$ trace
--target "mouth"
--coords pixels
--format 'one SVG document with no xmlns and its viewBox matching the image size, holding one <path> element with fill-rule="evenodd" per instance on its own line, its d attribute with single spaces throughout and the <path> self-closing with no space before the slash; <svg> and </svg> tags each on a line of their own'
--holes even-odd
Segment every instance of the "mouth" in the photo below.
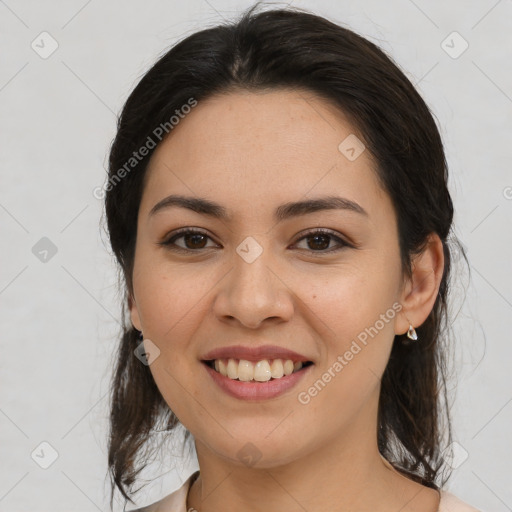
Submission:
<svg viewBox="0 0 512 512">
<path fill-rule="evenodd" d="M 261 383 L 277 380 L 302 371 L 314 363 L 311 361 L 294 361 L 290 359 L 265 359 L 255 362 L 242 359 L 228 358 L 219 359 L 203 360 L 202 363 L 221 375 L 235 381 Z"/>
</svg>

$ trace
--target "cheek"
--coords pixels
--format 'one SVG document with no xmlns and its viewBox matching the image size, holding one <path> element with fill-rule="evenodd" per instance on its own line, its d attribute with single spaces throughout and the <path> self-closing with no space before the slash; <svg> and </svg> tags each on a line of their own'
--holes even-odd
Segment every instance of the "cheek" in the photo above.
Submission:
<svg viewBox="0 0 512 512">
<path fill-rule="evenodd" d="M 394 319 L 397 311 L 392 307 L 395 302 L 394 271 L 381 269 L 376 272 L 370 272 L 371 266 L 366 265 L 359 270 L 355 268 L 332 274 L 328 280 L 310 280 L 301 284 L 303 296 L 309 297 L 307 307 L 313 313 L 309 317 L 316 323 L 315 330 L 322 333 L 322 372 L 330 372 L 325 378 L 336 394 L 345 395 L 358 387 L 364 393 L 362 388 L 372 389 L 385 369 L 394 337 Z"/>
<path fill-rule="evenodd" d="M 314 293 L 317 297 L 310 301 L 312 311 L 321 319 L 314 328 L 318 332 L 322 329 L 324 334 L 320 340 L 322 356 L 315 373 L 305 380 L 300 390 L 298 413 L 302 412 L 305 423 L 311 416 L 322 419 L 322 429 L 335 435 L 341 424 L 348 422 L 373 400 L 377 398 L 381 378 L 387 364 L 394 336 L 393 319 L 395 313 L 390 304 L 386 304 L 375 290 L 377 299 L 365 296 L 360 289 L 354 291 L 346 287 L 338 288 L 336 293 L 322 295 L 318 290 Z M 322 325 L 328 325 L 328 332 Z M 383 313 L 385 320 L 380 319 Z M 339 412 L 333 416 L 334 410 Z"/>
<path fill-rule="evenodd" d="M 197 318 L 207 306 L 208 292 L 212 290 L 213 284 L 207 275 L 192 273 L 184 269 L 171 269 L 163 265 L 143 270 L 139 275 L 140 287 L 135 282 L 139 311 L 143 322 L 148 328 L 148 334 L 163 344 L 173 343 L 173 340 L 182 340 L 186 339 L 185 333 L 197 326 L 198 322 Z"/>
<path fill-rule="evenodd" d="M 371 264 L 364 264 L 359 268 L 355 267 L 339 269 L 331 269 L 328 276 L 302 277 L 297 283 L 296 293 L 305 300 L 309 308 L 319 320 L 323 322 L 327 331 L 339 341 L 335 345 L 343 346 L 343 343 L 357 336 L 360 332 L 374 324 L 392 305 L 396 297 L 394 291 L 396 287 L 394 273 L 387 269 L 379 269 L 373 273 Z M 388 322 L 385 328 L 381 326 L 379 330 L 389 330 Z"/>
<path fill-rule="evenodd" d="M 192 272 L 191 267 L 181 268 L 171 267 L 165 262 L 157 264 L 153 261 L 145 261 L 141 258 L 139 262 L 138 272 L 134 274 L 134 285 L 139 313 L 143 324 L 146 328 L 144 335 L 157 345 L 160 354 L 149 367 L 156 384 L 168 405 L 178 417 L 185 413 L 193 392 L 190 385 L 196 377 L 197 368 L 194 364 L 200 364 L 194 359 L 194 355 L 189 348 L 189 344 L 199 326 L 202 318 L 207 315 L 209 295 L 216 282 L 210 273 Z"/>
</svg>

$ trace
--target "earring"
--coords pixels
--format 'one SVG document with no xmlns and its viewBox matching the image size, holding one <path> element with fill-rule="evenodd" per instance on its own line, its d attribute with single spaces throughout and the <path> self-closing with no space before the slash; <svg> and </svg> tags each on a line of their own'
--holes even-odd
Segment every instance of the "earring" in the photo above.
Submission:
<svg viewBox="0 0 512 512">
<path fill-rule="evenodd" d="M 143 341 L 144 338 L 143 335 L 142 331 L 140 331 L 138 337 L 138 341 Z"/>
<path fill-rule="evenodd" d="M 415 342 L 418 338 L 416 331 L 412 325 L 411 323 L 410 325 L 407 333 L 407 337 Z"/>
</svg>

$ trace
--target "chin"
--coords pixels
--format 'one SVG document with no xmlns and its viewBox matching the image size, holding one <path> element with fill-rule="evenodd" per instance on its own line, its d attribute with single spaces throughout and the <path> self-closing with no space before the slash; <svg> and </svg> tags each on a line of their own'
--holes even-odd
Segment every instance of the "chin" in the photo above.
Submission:
<svg viewBox="0 0 512 512">
<path fill-rule="evenodd" d="M 301 436 L 297 435 L 293 436 L 289 433 L 280 433 L 274 432 L 267 436 L 276 426 L 275 421 L 272 427 L 254 431 L 254 436 L 246 429 L 244 435 L 236 436 L 233 432 L 233 438 L 225 432 L 222 439 L 216 437 L 205 443 L 200 441 L 200 451 L 205 444 L 219 457 L 242 468 L 267 469 L 283 466 L 292 462 L 301 456 L 300 451 L 304 450 L 304 441 L 303 437 L 299 447 L 293 439 Z M 232 432 L 227 428 L 228 432 Z"/>
</svg>

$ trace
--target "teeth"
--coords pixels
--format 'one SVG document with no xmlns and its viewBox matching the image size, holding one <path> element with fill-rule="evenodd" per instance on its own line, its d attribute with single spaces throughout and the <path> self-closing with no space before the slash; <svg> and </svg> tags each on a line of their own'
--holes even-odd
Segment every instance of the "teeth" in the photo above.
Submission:
<svg viewBox="0 0 512 512">
<path fill-rule="evenodd" d="M 249 381 L 254 379 L 254 365 L 252 362 L 245 360 L 240 360 L 238 367 L 238 379 L 241 381 Z"/>
<path fill-rule="evenodd" d="M 286 360 L 284 363 L 283 367 L 284 371 L 284 375 L 287 376 L 293 373 L 294 365 L 293 361 L 289 360 Z"/>
<path fill-rule="evenodd" d="M 271 371 L 271 376 L 274 378 L 279 378 L 283 377 L 284 373 L 283 367 L 283 363 L 281 359 L 274 359 L 270 367 Z"/>
<path fill-rule="evenodd" d="M 270 366 L 267 360 L 257 362 L 254 368 L 254 380 L 261 382 L 264 382 L 270 380 L 272 376 Z"/>
<path fill-rule="evenodd" d="M 214 361 L 214 367 L 217 372 L 234 380 L 238 380 L 246 382 L 253 381 L 266 382 L 272 379 L 276 379 L 289 375 L 301 369 L 304 363 L 300 362 L 294 362 L 291 360 L 276 359 L 272 360 L 262 360 L 256 363 L 244 359 L 239 360 L 230 358 L 231 359 L 218 359 Z"/>
<path fill-rule="evenodd" d="M 215 360 L 216 364 L 218 362 L 219 369 L 218 370 L 223 376 L 227 376 L 227 366 L 224 362 L 223 360 Z"/>
<path fill-rule="evenodd" d="M 227 376 L 232 379 L 237 379 L 238 377 L 238 366 L 237 362 L 233 359 L 229 359 L 227 366 Z"/>
</svg>

